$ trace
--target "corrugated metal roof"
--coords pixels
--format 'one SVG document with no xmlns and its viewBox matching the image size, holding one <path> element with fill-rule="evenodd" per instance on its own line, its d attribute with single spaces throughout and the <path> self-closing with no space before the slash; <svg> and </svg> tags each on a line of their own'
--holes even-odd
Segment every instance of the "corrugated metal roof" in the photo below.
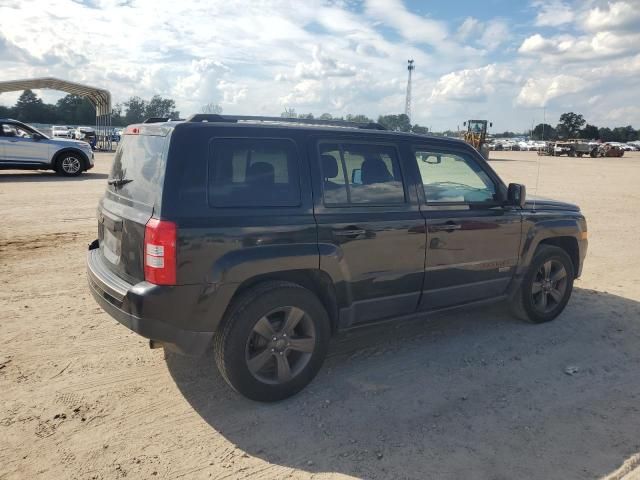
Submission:
<svg viewBox="0 0 640 480">
<path fill-rule="evenodd" d="M 58 90 L 73 94 L 84 96 L 93 104 L 96 109 L 96 116 L 111 115 L 111 96 L 109 91 L 89 86 L 50 77 L 44 77 L 42 78 L 13 80 L 0 82 L 0 93 L 30 89 L 51 89 Z"/>
</svg>

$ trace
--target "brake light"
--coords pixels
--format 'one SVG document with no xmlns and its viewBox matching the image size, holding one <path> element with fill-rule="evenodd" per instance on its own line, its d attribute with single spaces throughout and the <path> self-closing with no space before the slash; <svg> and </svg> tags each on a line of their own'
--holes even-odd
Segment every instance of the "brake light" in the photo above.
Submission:
<svg viewBox="0 0 640 480">
<path fill-rule="evenodd" d="M 127 126 L 125 129 L 123 134 L 126 135 L 136 135 L 140 134 L 140 128 L 136 126 Z"/>
<path fill-rule="evenodd" d="M 145 229 L 144 244 L 144 275 L 146 281 L 159 285 L 175 285 L 177 264 L 176 260 L 177 228 L 175 223 L 169 221 L 152 218 L 147 222 Z"/>
</svg>

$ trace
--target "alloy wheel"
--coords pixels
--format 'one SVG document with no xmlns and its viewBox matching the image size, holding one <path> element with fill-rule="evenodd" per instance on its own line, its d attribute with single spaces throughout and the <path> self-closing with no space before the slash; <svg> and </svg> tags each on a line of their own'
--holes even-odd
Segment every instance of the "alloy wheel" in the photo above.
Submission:
<svg viewBox="0 0 640 480">
<path fill-rule="evenodd" d="M 566 292 L 568 283 L 567 272 L 561 261 L 550 259 L 543 263 L 535 274 L 531 290 L 534 308 L 540 312 L 545 314 L 554 310 L 562 301 Z"/>
<path fill-rule="evenodd" d="M 316 333 L 314 323 L 307 313 L 298 307 L 286 306 L 273 310 L 259 319 L 254 326 L 247 342 L 245 356 L 247 366 L 252 375 L 261 382 L 272 384 L 282 384 L 288 382 L 301 372 L 309 362 L 315 348 L 316 340 Z"/>
<path fill-rule="evenodd" d="M 63 171 L 67 174 L 77 174 L 81 167 L 80 161 L 78 158 L 71 156 L 64 158 L 61 163 L 61 167 Z"/>
</svg>

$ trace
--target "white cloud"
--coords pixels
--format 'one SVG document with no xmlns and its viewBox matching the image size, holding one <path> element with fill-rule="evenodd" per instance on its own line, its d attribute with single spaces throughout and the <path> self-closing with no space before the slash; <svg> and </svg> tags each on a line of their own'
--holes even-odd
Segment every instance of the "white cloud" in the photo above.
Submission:
<svg viewBox="0 0 640 480">
<path fill-rule="evenodd" d="M 492 64 L 480 68 L 472 69 L 466 69 L 449 73 L 440 77 L 436 84 L 432 90 L 430 99 L 433 101 L 482 101 L 495 92 L 499 84 L 506 84 L 514 82 L 514 73 L 507 68 Z"/>
<path fill-rule="evenodd" d="M 532 6 L 538 10 L 534 25 L 538 26 L 555 27 L 570 23 L 575 19 L 575 8 L 559 0 L 540 0 L 532 2 Z"/>
<path fill-rule="evenodd" d="M 455 36 L 458 41 L 466 43 L 480 50 L 494 50 L 501 45 L 508 41 L 510 33 L 508 24 L 502 19 L 493 19 L 484 23 L 473 17 L 467 17 L 459 27 Z"/>
<path fill-rule="evenodd" d="M 347 77 L 356 75 L 356 67 L 342 62 L 324 53 L 319 45 L 315 45 L 312 50 L 312 61 L 309 63 L 300 62 L 296 64 L 293 73 L 292 78 L 297 79 L 326 79 L 332 77 Z M 289 75 L 280 73 L 275 78 L 279 80 L 285 80 L 291 77 Z"/>
<path fill-rule="evenodd" d="M 628 105 L 640 104 L 640 53 L 640 33 L 637 0 L 548 0 L 536 0 L 529 20 L 516 17 L 517 6 L 496 8 L 489 2 L 481 19 L 470 17 L 452 20 L 429 15 L 429 5 L 401 0 L 246 0 L 202 2 L 198 0 L 137 0 L 125 3 L 121 0 L 31 0 L 27 2 L 0 0 L 0 80 L 46 76 L 59 77 L 110 89 L 116 103 L 135 95 L 148 98 L 155 94 L 173 98 L 183 116 L 199 110 L 204 103 L 221 103 L 226 113 L 278 115 L 286 105 L 300 112 L 361 113 L 374 117 L 380 114 L 403 112 L 407 74 L 406 59 L 414 58 L 413 120 L 435 128 L 451 128 L 472 113 L 505 125 L 506 131 L 530 126 L 530 106 L 546 104 L 548 113 L 554 108 L 570 108 L 585 114 L 592 124 L 615 120 L 604 117 L 603 106 L 624 116 Z M 12 104 L 18 94 L 1 94 L 1 104 Z M 48 100 L 59 92 L 41 93 Z"/>
<path fill-rule="evenodd" d="M 408 40 L 413 42 L 429 44 L 435 46 L 441 46 L 444 42 L 448 35 L 448 30 L 444 22 L 434 20 L 408 11 L 403 3 L 399 0 L 367 0 L 365 3 L 365 10 L 367 14 L 388 25 L 396 29 L 398 33 Z"/>
<path fill-rule="evenodd" d="M 602 8 L 596 7 L 588 12 L 585 22 L 585 26 L 588 30 L 593 31 L 627 29 L 631 27 L 636 27 L 640 21 L 640 9 L 637 1 L 635 4 L 625 1 L 607 3 L 607 8 Z"/>
<path fill-rule="evenodd" d="M 615 108 L 605 113 L 605 118 L 615 125 L 620 126 L 632 125 L 637 127 L 640 122 L 640 106 L 627 106 L 623 107 Z"/>
<path fill-rule="evenodd" d="M 579 92 L 585 89 L 589 84 L 587 80 L 583 78 L 571 75 L 560 74 L 553 76 L 539 77 L 527 79 L 516 99 L 517 104 L 524 107 L 542 107 L 547 105 L 549 101 L 558 97 L 565 95 Z"/>
<path fill-rule="evenodd" d="M 553 62 L 580 61 L 590 61 L 636 52 L 640 39 L 640 33 L 628 33 L 605 31 L 601 31 L 594 34 L 575 36 L 567 34 L 545 37 L 537 33 L 526 38 L 518 49 L 519 53 L 531 56 L 535 56 L 547 63 Z"/>
</svg>

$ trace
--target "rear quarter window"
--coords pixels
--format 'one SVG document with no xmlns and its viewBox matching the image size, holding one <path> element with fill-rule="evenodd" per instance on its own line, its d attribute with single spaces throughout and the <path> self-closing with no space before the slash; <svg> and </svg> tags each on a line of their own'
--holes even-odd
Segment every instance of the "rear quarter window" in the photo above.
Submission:
<svg viewBox="0 0 640 480">
<path fill-rule="evenodd" d="M 166 166 L 166 147 L 167 137 L 150 135 L 125 135 L 117 150 L 110 175 L 108 180 L 121 180 L 120 185 L 108 185 L 109 190 L 123 197 L 149 205 L 157 204 L 161 196 Z"/>
<path fill-rule="evenodd" d="M 209 156 L 207 190 L 208 202 L 211 207 L 288 207 L 300 205 L 300 187 L 297 150 L 294 141 L 286 139 L 237 138 L 213 139 Z"/>
</svg>

